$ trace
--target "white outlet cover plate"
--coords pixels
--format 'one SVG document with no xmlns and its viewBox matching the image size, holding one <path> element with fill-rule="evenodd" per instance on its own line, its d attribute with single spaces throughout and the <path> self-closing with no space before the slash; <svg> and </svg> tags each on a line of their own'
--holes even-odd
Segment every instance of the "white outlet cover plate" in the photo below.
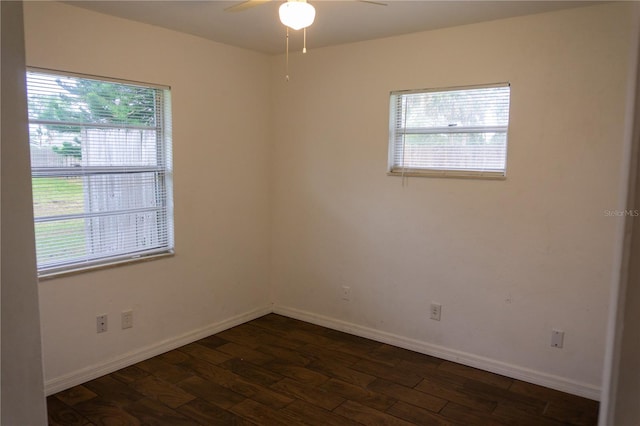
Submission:
<svg viewBox="0 0 640 426">
<path fill-rule="evenodd" d="M 102 333 L 107 331 L 108 327 L 107 319 L 107 315 L 106 314 L 104 315 L 100 315 L 96 317 L 96 321 L 97 333 Z"/>
<path fill-rule="evenodd" d="M 551 345 L 553 347 L 558 348 L 562 348 L 563 346 L 564 335 L 564 331 L 560 330 L 552 330 Z"/>
<path fill-rule="evenodd" d="M 442 308 L 441 304 L 436 303 L 432 303 L 430 309 L 430 318 L 433 320 L 440 321 L 441 319 L 441 308 Z"/>
</svg>

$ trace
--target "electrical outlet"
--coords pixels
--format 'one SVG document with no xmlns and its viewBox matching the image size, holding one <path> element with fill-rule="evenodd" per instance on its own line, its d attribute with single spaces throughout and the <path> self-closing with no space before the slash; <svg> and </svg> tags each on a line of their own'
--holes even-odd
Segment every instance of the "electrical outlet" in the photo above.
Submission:
<svg viewBox="0 0 640 426">
<path fill-rule="evenodd" d="M 431 303 L 430 312 L 430 319 L 438 321 L 440 321 L 441 317 L 441 310 L 442 306 L 440 304 L 436 303 Z"/>
<path fill-rule="evenodd" d="M 99 315 L 96 317 L 97 333 L 102 333 L 107 331 L 107 315 L 105 314 L 103 315 Z"/>
<path fill-rule="evenodd" d="M 342 300 L 347 301 L 351 300 L 350 299 L 350 287 L 348 286 L 342 286 Z"/>
<path fill-rule="evenodd" d="M 124 329 L 132 328 L 133 326 L 133 314 L 132 310 L 127 310 L 129 311 L 123 311 L 121 315 L 121 328 Z"/>
<path fill-rule="evenodd" d="M 551 346 L 557 348 L 563 348 L 564 332 L 565 331 L 553 329 L 555 330 L 552 330 L 551 342 Z"/>
</svg>

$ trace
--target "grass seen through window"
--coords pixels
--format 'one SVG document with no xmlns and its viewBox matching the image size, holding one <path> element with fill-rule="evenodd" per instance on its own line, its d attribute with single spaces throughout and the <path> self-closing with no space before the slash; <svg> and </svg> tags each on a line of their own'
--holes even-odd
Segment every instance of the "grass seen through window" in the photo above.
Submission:
<svg viewBox="0 0 640 426">
<path fill-rule="evenodd" d="M 34 217 L 44 217 L 65 214 L 83 213 L 84 209 L 83 183 L 81 177 L 41 177 L 32 179 L 34 207 Z M 43 222 L 35 224 L 36 244 L 39 263 L 53 257 L 50 250 L 64 242 L 66 254 L 70 257 L 86 255 L 86 245 L 84 228 L 85 224 L 83 219 L 72 219 L 63 221 Z"/>
</svg>

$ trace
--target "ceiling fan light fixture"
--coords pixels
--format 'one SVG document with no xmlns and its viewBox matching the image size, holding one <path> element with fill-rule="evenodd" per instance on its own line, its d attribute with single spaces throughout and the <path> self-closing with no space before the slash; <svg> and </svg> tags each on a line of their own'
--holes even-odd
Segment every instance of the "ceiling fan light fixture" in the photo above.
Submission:
<svg viewBox="0 0 640 426">
<path fill-rule="evenodd" d="M 282 4 L 279 9 L 279 16 L 282 24 L 294 30 L 299 30 L 310 26 L 314 22 L 315 16 L 315 8 L 304 0 L 301 1 L 297 0 L 291 0 Z"/>
</svg>

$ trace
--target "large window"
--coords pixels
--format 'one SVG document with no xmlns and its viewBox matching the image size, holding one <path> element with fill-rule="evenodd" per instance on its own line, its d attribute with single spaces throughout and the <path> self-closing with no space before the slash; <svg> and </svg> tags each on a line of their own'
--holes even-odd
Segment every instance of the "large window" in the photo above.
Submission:
<svg viewBox="0 0 640 426">
<path fill-rule="evenodd" d="M 27 73 L 27 88 L 37 261 L 40 275 L 47 275 L 94 266 L 119 262 L 172 252 L 173 244 L 170 91 L 164 87 L 55 72 L 31 69 Z"/>
<path fill-rule="evenodd" d="M 392 92 L 390 98 L 389 175 L 504 178 L 506 174 L 507 137 L 509 119 L 510 86 L 506 84 L 442 89 Z"/>
</svg>

